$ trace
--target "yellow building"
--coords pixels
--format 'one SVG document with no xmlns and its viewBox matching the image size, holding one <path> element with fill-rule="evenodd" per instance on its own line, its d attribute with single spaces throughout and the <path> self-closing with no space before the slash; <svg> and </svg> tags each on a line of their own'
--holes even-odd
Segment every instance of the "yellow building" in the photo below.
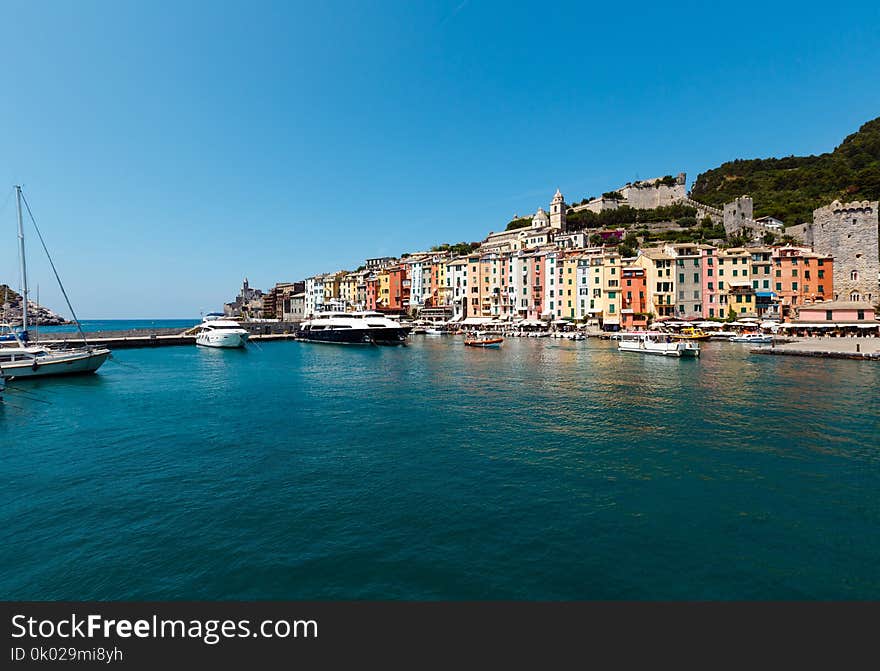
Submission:
<svg viewBox="0 0 880 671">
<path fill-rule="evenodd" d="M 356 273 L 348 273 L 342 277 L 339 287 L 340 301 L 347 309 L 355 308 L 358 302 L 357 298 L 358 276 Z"/>
<path fill-rule="evenodd" d="M 632 265 L 642 268 L 646 271 L 646 287 L 648 311 L 652 313 L 657 317 L 665 316 L 672 317 L 675 313 L 676 280 L 674 270 L 674 261 L 673 257 L 656 248 L 642 250 Z"/>
<path fill-rule="evenodd" d="M 377 284 L 378 288 L 376 301 L 377 303 L 377 307 L 384 307 L 386 308 L 390 306 L 390 274 L 386 268 L 377 273 Z"/>
<path fill-rule="evenodd" d="M 568 254 L 562 258 L 558 267 L 561 271 L 559 279 L 559 301 L 561 309 L 560 313 L 561 317 L 573 320 L 581 318 L 580 307 L 580 300 L 578 284 L 578 265 L 581 259 L 581 254 Z"/>
</svg>

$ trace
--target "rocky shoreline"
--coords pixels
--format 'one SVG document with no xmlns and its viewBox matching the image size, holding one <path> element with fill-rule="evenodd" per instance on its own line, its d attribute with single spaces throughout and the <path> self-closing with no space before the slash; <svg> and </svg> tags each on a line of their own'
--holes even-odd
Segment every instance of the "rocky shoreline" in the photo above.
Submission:
<svg viewBox="0 0 880 671">
<path fill-rule="evenodd" d="M 0 320 L 7 323 L 20 324 L 22 319 L 22 303 L 21 296 L 6 285 L 0 285 Z M 40 305 L 29 299 L 28 304 L 28 326 L 47 326 L 66 325 L 72 322 L 50 309 Z"/>
</svg>

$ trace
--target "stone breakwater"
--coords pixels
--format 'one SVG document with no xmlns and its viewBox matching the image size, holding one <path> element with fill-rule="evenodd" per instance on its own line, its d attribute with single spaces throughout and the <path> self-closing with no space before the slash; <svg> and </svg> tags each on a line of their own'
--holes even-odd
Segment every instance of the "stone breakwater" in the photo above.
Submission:
<svg viewBox="0 0 880 671">
<path fill-rule="evenodd" d="M 783 355 L 866 360 L 880 361 L 880 338 L 837 338 L 820 337 L 797 340 L 783 344 L 778 344 L 771 347 L 764 347 L 750 350 L 755 353 L 773 355 Z"/>
</svg>

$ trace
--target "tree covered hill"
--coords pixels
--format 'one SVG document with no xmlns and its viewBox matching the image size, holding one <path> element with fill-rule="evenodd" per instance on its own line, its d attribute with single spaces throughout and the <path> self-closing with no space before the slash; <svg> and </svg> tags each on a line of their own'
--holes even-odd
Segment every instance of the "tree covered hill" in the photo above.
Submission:
<svg viewBox="0 0 880 671">
<path fill-rule="evenodd" d="M 728 162 L 697 176 L 691 195 L 695 200 L 719 207 L 739 196 L 749 194 L 754 200 L 756 217 L 770 215 L 778 218 L 790 225 L 812 220 L 812 211 L 835 200 L 880 200 L 880 117 L 866 123 L 855 133 L 846 137 L 834 151 L 816 156 L 739 160 Z"/>
</svg>

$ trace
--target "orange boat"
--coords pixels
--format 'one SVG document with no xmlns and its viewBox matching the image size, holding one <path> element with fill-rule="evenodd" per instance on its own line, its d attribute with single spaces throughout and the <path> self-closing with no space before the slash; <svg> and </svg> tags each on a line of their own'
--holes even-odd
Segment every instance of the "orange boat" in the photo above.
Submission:
<svg viewBox="0 0 880 671">
<path fill-rule="evenodd" d="M 496 338 L 467 339 L 463 342 L 466 346 L 490 348 L 496 348 L 500 347 L 504 339 L 500 337 Z"/>
</svg>

